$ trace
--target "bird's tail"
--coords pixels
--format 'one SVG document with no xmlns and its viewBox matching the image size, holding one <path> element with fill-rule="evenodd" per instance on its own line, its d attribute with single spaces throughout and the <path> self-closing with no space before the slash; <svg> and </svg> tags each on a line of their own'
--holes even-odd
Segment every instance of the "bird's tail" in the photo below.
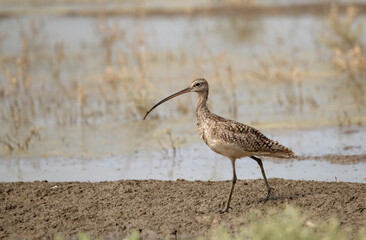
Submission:
<svg viewBox="0 0 366 240">
<path fill-rule="evenodd" d="M 275 143 L 272 148 L 272 152 L 271 156 L 273 156 L 279 158 L 296 158 L 296 156 L 294 152 L 290 149 L 280 144 L 276 141 L 274 141 Z"/>
</svg>

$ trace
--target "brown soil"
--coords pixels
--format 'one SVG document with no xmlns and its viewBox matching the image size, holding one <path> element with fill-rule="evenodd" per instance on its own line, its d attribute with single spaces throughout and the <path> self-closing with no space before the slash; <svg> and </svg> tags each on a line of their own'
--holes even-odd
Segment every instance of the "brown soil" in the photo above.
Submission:
<svg viewBox="0 0 366 240">
<path fill-rule="evenodd" d="M 316 224 L 326 220 L 333 216 L 339 219 L 342 225 L 350 227 L 355 231 L 366 225 L 366 184 L 306 181 L 298 181 L 279 179 L 269 179 L 270 183 L 275 190 L 273 198 L 265 203 L 257 201 L 266 194 L 263 180 L 239 180 L 234 191 L 232 205 L 233 209 L 229 213 L 221 214 L 217 212 L 226 198 L 230 185 L 230 181 L 219 182 L 201 181 L 159 181 L 155 180 L 137 181 L 123 181 L 94 183 L 84 182 L 63 182 L 59 183 L 35 182 L 0 183 L 0 238 L 53 238 L 57 233 L 67 238 L 75 235 L 79 232 L 83 232 L 95 237 L 112 238 L 121 238 L 135 230 L 140 231 L 142 236 L 146 238 L 163 238 L 170 234 L 180 239 L 192 238 L 203 235 L 220 224 L 225 226 L 233 233 L 239 232 L 245 223 L 244 219 L 252 209 L 259 209 L 264 213 L 273 208 L 284 208 L 287 203 L 297 206 L 309 216 L 310 220 Z"/>
</svg>

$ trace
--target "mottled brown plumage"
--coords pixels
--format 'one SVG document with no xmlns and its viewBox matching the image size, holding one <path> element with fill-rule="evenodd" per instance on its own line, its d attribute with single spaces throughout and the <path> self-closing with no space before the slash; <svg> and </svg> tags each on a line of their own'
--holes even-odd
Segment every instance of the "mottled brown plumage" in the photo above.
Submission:
<svg viewBox="0 0 366 240">
<path fill-rule="evenodd" d="M 233 171 L 233 177 L 231 189 L 225 206 L 220 212 L 223 213 L 229 211 L 232 193 L 237 179 L 236 174 L 235 163 L 236 159 L 244 157 L 250 157 L 259 164 L 267 189 L 267 197 L 263 200 L 268 201 L 272 189 L 269 185 L 267 180 L 261 159 L 256 156 L 267 156 L 283 158 L 290 158 L 294 157 L 294 153 L 288 148 L 280 144 L 276 141 L 271 140 L 259 131 L 254 128 L 238 122 L 224 118 L 213 113 L 208 109 L 207 104 L 209 89 L 208 83 L 204 78 L 194 80 L 190 86 L 160 101 L 147 112 L 144 118 L 157 106 L 175 97 L 188 92 L 198 92 L 198 97 L 196 109 L 197 125 L 197 129 L 200 136 L 212 150 L 221 155 L 225 156 L 231 160 Z"/>
</svg>

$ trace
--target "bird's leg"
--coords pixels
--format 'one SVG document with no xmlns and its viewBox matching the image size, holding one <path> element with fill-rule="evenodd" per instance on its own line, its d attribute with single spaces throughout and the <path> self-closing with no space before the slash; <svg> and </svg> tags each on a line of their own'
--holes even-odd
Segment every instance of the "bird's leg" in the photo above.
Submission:
<svg viewBox="0 0 366 240">
<path fill-rule="evenodd" d="M 232 184 L 231 187 L 229 195 L 227 200 L 226 205 L 221 211 L 220 209 L 220 213 L 223 213 L 228 212 L 228 211 L 230 207 L 230 203 L 231 199 L 235 184 L 237 180 L 235 165 L 235 163 L 236 159 L 230 159 L 232 164 L 233 174 Z"/>
<path fill-rule="evenodd" d="M 250 157 L 253 159 L 257 162 L 261 169 L 262 175 L 264 179 L 267 189 L 267 195 L 265 199 L 264 200 L 265 203 L 269 198 L 271 193 L 271 191 L 274 189 L 270 187 L 267 180 L 263 165 L 262 160 L 259 158 L 254 156 Z"/>
</svg>

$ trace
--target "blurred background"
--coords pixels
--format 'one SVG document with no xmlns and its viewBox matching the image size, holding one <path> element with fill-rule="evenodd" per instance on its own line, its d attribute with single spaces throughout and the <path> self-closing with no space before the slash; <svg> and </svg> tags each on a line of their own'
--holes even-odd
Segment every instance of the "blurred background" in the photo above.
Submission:
<svg viewBox="0 0 366 240">
<path fill-rule="evenodd" d="M 366 1 L 215 0 L 181 1 L 154 0 L 150 1 L 84 0 L 0 0 L 0 181 L 30 181 L 37 180 L 60 181 L 94 181 L 128 179 L 152 179 L 173 180 L 180 178 L 191 180 L 220 180 L 232 178 L 230 161 L 212 152 L 196 134 L 195 94 L 187 94 L 161 105 L 143 122 L 142 117 L 157 101 L 188 86 L 193 79 L 203 77 L 210 82 L 209 106 L 211 110 L 220 115 L 258 128 L 268 136 L 291 148 L 299 155 L 298 159 L 290 161 L 266 159 L 264 164 L 268 177 L 314 180 L 366 182 L 366 98 L 366 33 L 365 29 Z M 243 159 L 238 161 L 238 177 L 244 179 L 262 177 L 255 161 Z"/>
</svg>

